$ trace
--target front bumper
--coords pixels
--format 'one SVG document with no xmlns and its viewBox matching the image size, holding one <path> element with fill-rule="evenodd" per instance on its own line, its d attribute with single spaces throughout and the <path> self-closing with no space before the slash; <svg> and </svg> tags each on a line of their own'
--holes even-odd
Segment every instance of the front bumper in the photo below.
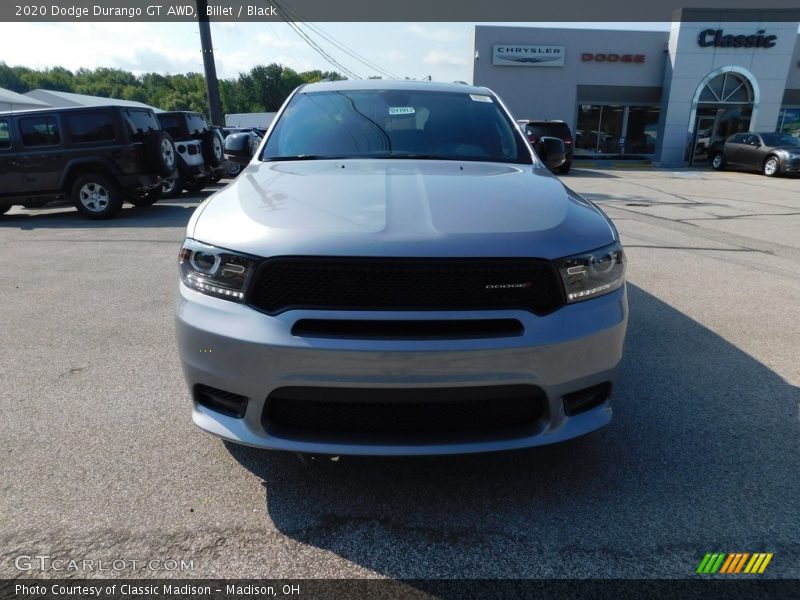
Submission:
<svg viewBox="0 0 800 600">
<path fill-rule="evenodd" d="M 785 157 L 781 159 L 781 172 L 786 173 L 800 173 L 800 158 L 787 158 Z"/>
<path fill-rule="evenodd" d="M 176 311 L 176 331 L 183 369 L 190 390 L 200 383 L 249 398 L 244 418 L 230 417 L 193 402 L 192 418 L 200 428 L 230 441 L 258 447 L 322 454 L 407 455 L 451 454 L 505 450 L 555 443 L 586 434 L 608 423 L 612 415 L 609 401 L 570 417 L 565 415 L 563 395 L 605 382 L 615 383 L 626 331 L 628 310 L 625 288 L 595 299 L 564 307 L 542 318 L 525 311 L 459 311 L 454 313 L 408 312 L 287 311 L 273 318 L 243 305 L 203 295 L 180 283 Z M 449 388 L 529 384 L 537 386 L 547 395 L 544 415 L 536 427 L 520 435 L 455 436 L 404 438 L 328 436 L 315 433 L 284 435 L 268 429 L 262 422 L 267 396 L 275 389 L 290 386 L 337 388 Z M 297 319 L 441 319 L 454 316 L 460 319 L 516 318 L 525 326 L 521 336 L 495 339 L 398 340 L 301 338 L 290 333 Z"/>
</svg>

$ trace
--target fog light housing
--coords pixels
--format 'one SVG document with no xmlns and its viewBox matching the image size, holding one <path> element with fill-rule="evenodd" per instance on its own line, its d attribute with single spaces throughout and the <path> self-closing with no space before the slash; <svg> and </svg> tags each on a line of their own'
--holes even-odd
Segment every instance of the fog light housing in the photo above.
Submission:
<svg viewBox="0 0 800 600">
<path fill-rule="evenodd" d="M 201 384 L 197 384 L 194 388 L 194 399 L 197 403 L 210 409 L 228 416 L 236 418 L 243 418 L 245 414 L 248 401 L 247 397 Z"/>
<path fill-rule="evenodd" d="M 611 382 L 604 382 L 573 392 L 569 393 L 563 396 L 564 411 L 567 416 L 572 416 L 587 411 L 604 403 L 610 396 L 612 387 Z"/>
</svg>

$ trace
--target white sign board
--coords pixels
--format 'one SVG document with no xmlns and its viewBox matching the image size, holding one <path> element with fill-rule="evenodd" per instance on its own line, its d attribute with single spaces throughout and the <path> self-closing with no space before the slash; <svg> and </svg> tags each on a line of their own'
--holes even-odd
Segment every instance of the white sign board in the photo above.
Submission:
<svg viewBox="0 0 800 600">
<path fill-rule="evenodd" d="M 536 67 L 564 67 L 565 46 L 551 46 L 508 44 L 494 44 L 493 49 L 493 65 Z"/>
</svg>

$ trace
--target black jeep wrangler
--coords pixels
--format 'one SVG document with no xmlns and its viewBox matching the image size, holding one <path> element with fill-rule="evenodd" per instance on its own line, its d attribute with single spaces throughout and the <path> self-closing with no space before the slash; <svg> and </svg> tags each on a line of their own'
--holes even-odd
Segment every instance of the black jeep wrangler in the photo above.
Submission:
<svg viewBox="0 0 800 600">
<path fill-rule="evenodd" d="M 218 181 L 227 173 L 224 154 L 224 142 L 220 133 L 210 126 L 202 113 L 188 111 L 169 111 L 156 114 L 161 127 L 170 134 L 176 145 L 178 159 L 177 170 L 172 179 L 164 182 L 163 191 L 165 197 L 177 197 L 184 189 L 192 193 L 197 193 L 210 183 Z"/>
<path fill-rule="evenodd" d="M 113 217 L 127 200 L 137 206 L 153 204 L 160 197 L 162 180 L 171 177 L 177 165 L 175 146 L 169 135 L 161 129 L 153 110 L 114 106 L 40 109 L 17 112 L 0 112 L 0 215 L 16 204 L 37 208 L 57 198 L 69 197 L 81 214 L 98 219 Z"/>
</svg>

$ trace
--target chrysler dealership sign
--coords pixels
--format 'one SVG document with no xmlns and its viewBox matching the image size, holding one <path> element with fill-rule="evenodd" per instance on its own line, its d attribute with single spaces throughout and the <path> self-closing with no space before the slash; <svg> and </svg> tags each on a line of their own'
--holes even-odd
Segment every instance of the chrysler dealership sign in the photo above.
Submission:
<svg viewBox="0 0 800 600">
<path fill-rule="evenodd" d="M 564 67 L 565 46 L 550 46 L 507 44 L 494 44 L 493 49 L 493 65 L 552 67 Z"/>
</svg>

